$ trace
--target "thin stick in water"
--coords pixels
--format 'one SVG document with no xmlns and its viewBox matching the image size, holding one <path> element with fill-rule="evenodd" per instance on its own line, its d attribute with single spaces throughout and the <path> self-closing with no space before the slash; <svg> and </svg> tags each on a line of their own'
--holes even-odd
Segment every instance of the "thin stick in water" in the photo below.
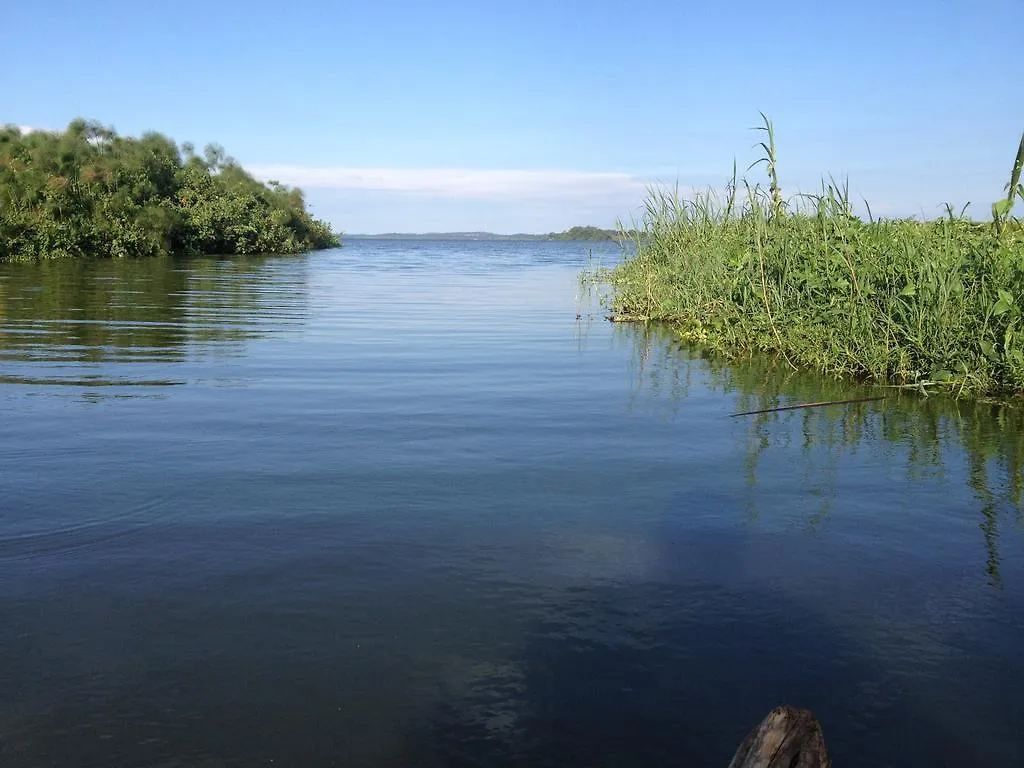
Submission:
<svg viewBox="0 0 1024 768">
<path fill-rule="evenodd" d="M 809 403 L 783 406 L 765 409 L 732 414 L 730 416 L 735 417 L 768 413 L 791 410 L 817 407 L 865 402 L 883 400 L 887 396 L 874 396 L 869 397 Z"/>
</svg>

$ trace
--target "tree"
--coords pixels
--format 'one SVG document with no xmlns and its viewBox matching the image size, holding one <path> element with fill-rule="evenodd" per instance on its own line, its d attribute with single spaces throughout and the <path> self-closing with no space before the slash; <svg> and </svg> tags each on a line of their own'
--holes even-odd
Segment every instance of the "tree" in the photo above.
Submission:
<svg viewBox="0 0 1024 768">
<path fill-rule="evenodd" d="M 190 143 L 180 147 L 161 133 L 149 132 L 139 138 L 123 137 L 97 123 L 76 118 L 62 133 L 33 132 L 23 136 L 15 126 L 0 127 L 0 260 L 109 256 L 121 257 L 165 254 L 295 252 L 338 245 L 327 223 L 315 219 L 307 212 L 301 191 L 276 183 L 267 186 L 251 176 L 217 144 L 208 145 L 200 159 Z"/>
</svg>

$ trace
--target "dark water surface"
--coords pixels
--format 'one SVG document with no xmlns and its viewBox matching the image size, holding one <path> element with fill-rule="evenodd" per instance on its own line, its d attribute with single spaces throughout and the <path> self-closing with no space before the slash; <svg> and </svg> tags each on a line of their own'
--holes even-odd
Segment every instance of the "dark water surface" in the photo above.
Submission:
<svg viewBox="0 0 1024 768">
<path fill-rule="evenodd" d="M 723 766 L 748 730 L 779 702 L 810 708 L 820 717 L 837 766 L 1024 765 L 1024 570 L 1021 492 L 1024 422 L 1019 411 L 897 396 L 881 402 L 735 419 L 729 414 L 768 405 L 876 394 L 760 362 L 730 366 L 677 345 L 666 332 L 611 325 L 579 303 L 576 280 L 589 246 L 569 243 L 412 243 L 353 241 L 343 250 L 283 258 L 0 266 L 0 755 L 1 766 Z M 601 246 L 593 254 L 608 264 L 617 251 Z"/>
</svg>

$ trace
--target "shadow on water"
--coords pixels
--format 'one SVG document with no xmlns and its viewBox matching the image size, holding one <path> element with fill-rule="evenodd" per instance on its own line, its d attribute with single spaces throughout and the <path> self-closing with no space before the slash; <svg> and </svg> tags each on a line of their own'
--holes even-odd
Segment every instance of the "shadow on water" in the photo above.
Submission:
<svg viewBox="0 0 1024 768">
<path fill-rule="evenodd" d="M 246 342 L 304 322 L 307 313 L 308 283 L 306 258 L 276 257 L 67 261 L 44 262 L 37 264 L 0 264 L 0 361 L 4 368 L 0 384 L 54 385 L 78 388 L 167 386 L 184 383 L 174 364 L 209 356 L 228 357 L 243 355 Z M 82 392 L 85 400 L 99 393 Z M 130 391 L 113 396 L 138 396 Z"/>
<path fill-rule="evenodd" d="M 583 588 L 549 608 L 548 615 L 537 623 L 520 657 L 490 667 L 469 693 L 441 705 L 421 731 L 412 730 L 393 765 L 582 766 L 702 765 L 724 767 L 748 729 L 783 697 L 787 700 L 815 701 L 814 675 L 827 675 L 838 688 L 855 689 L 871 676 L 870 670 L 843 662 L 839 656 L 853 654 L 840 634 L 778 602 L 768 591 L 752 594 L 707 583 L 697 587 L 653 583 L 643 589 Z M 843 717 L 849 702 L 838 701 L 821 715 L 831 721 Z M 772 636 L 759 637 L 734 619 L 739 614 Z M 792 652 L 780 660 L 771 650 L 782 644 Z M 746 658 L 742 666 L 731 662 L 737 657 Z"/>
<path fill-rule="evenodd" d="M 652 584 L 643 589 L 586 588 L 551 608 L 549 617 L 537 624 L 521 654 L 478 670 L 467 691 L 451 697 L 405 733 L 392 759 L 374 764 L 432 766 L 719 766 L 724 768 L 747 732 L 772 708 L 788 701 L 811 707 L 825 725 L 826 740 L 837 763 L 855 765 L 896 765 L 911 768 L 940 765 L 1009 765 L 1016 751 L 1012 728 L 1000 722 L 995 739 L 984 734 L 991 719 L 1001 719 L 1000 708 L 1014 702 L 979 689 L 977 679 L 953 685 L 964 692 L 963 707 L 951 712 L 915 689 L 894 666 L 876 662 L 845 626 L 835 624 L 804 606 L 783 599 L 768 586 L 754 590 L 705 583 L 698 586 Z"/>
</svg>

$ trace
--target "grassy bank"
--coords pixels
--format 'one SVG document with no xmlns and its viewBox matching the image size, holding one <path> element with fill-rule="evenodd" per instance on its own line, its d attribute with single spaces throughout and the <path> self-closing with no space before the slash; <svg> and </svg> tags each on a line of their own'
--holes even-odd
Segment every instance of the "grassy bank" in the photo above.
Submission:
<svg viewBox="0 0 1024 768">
<path fill-rule="evenodd" d="M 704 193 L 687 200 L 667 191 L 651 191 L 636 238 L 636 253 L 610 274 L 616 320 L 670 321 L 682 337 L 734 356 L 757 350 L 779 354 L 794 367 L 809 367 L 831 374 L 893 384 L 948 389 L 956 394 L 1004 396 L 1024 395 L 1024 231 L 1012 212 L 1015 199 L 1023 199 L 1024 136 L 1018 150 L 1005 196 L 993 206 L 991 222 L 977 223 L 949 207 L 947 216 L 934 221 L 860 218 L 854 215 L 847 188 L 826 181 L 819 194 L 785 198 L 779 185 L 773 126 L 765 119 L 762 163 L 768 173 L 767 187 L 733 176 L 724 194 Z"/>
</svg>

